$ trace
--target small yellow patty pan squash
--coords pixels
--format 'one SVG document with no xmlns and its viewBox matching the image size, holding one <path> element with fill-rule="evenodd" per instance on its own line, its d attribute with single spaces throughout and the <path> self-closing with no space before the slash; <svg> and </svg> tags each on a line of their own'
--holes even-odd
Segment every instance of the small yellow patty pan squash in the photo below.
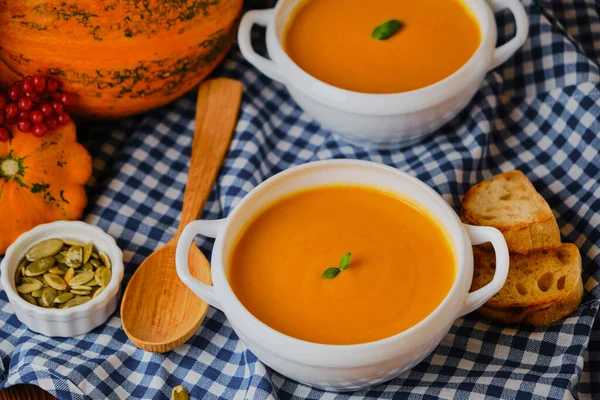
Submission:
<svg viewBox="0 0 600 400">
<path fill-rule="evenodd" d="M 0 255 L 4 254 L 8 246 L 12 243 L 23 233 L 40 224 L 61 220 L 80 219 L 87 202 L 84 185 L 92 174 L 92 158 L 84 147 L 77 142 L 75 126 L 72 122 L 56 129 L 39 138 L 29 133 L 20 132 L 14 125 L 11 129 L 13 140 L 0 143 Z"/>
</svg>

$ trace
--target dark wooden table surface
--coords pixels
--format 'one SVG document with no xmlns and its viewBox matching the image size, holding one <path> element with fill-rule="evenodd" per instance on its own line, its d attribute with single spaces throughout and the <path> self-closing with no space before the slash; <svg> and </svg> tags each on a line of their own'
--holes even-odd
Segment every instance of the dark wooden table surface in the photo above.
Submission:
<svg viewBox="0 0 600 400">
<path fill-rule="evenodd" d="M 43 390 L 37 386 L 33 385 L 23 384 L 19 384 L 21 385 L 16 385 L 4 390 L 0 390 L 0 400 L 57 400 L 56 398 Z"/>
</svg>

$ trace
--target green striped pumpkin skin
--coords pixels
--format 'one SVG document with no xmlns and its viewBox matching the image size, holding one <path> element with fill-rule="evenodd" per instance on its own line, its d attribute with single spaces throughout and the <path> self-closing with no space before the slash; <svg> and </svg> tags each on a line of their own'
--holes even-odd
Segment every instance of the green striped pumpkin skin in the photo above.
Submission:
<svg viewBox="0 0 600 400">
<path fill-rule="evenodd" d="M 5 87 L 26 76 L 41 73 L 58 76 L 65 89 L 75 94 L 75 101 L 69 112 L 75 116 L 99 118 L 118 118 L 142 112 L 166 104 L 193 88 L 213 70 L 223 58 L 234 40 L 238 18 L 243 0 L 111 0 L 99 2 L 95 0 L 46 1 L 32 0 L 0 0 L 0 85 Z"/>
</svg>

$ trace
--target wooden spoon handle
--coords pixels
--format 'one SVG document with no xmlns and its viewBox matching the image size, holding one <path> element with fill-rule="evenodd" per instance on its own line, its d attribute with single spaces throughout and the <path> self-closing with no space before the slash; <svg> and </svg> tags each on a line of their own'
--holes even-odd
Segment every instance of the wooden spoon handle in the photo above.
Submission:
<svg viewBox="0 0 600 400">
<path fill-rule="evenodd" d="M 236 125 L 242 95 L 243 85 L 238 81 L 225 78 L 219 78 L 206 81 L 200 85 L 197 100 L 194 134 L 186 187 L 184 193 L 182 213 L 178 230 L 173 240 L 177 241 L 185 226 L 200 216 L 227 151 Z"/>
</svg>

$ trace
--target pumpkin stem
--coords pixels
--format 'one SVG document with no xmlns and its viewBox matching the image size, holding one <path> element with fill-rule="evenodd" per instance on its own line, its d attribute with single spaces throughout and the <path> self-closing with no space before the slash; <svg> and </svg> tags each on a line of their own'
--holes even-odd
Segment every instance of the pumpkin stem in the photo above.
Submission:
<svg viewBox="0 0 600 400">
<path fill-rule="evenodd" d="M 24 177 L 25 169 L 27 168 L 24 164 L 25 157 L 19 158 L 13 157 L 12 150 L 5 156 L 0 158 L 0 178 L 5 178 L 3 179 L 9 180 L 13 179 L 21 186 L 27 187 L 27 185 L 22 181 L 22 177 Z"/>
<path fill-rule="evenodd" d="M 5 177 L 9 177 L 10 178 L 15 176 L 19 171 L 19 165 L 17 161 L 12 159 L 5 159 L 0 166 L 0 170 L 2 171 L 2 175 Z"/>
</svg>

